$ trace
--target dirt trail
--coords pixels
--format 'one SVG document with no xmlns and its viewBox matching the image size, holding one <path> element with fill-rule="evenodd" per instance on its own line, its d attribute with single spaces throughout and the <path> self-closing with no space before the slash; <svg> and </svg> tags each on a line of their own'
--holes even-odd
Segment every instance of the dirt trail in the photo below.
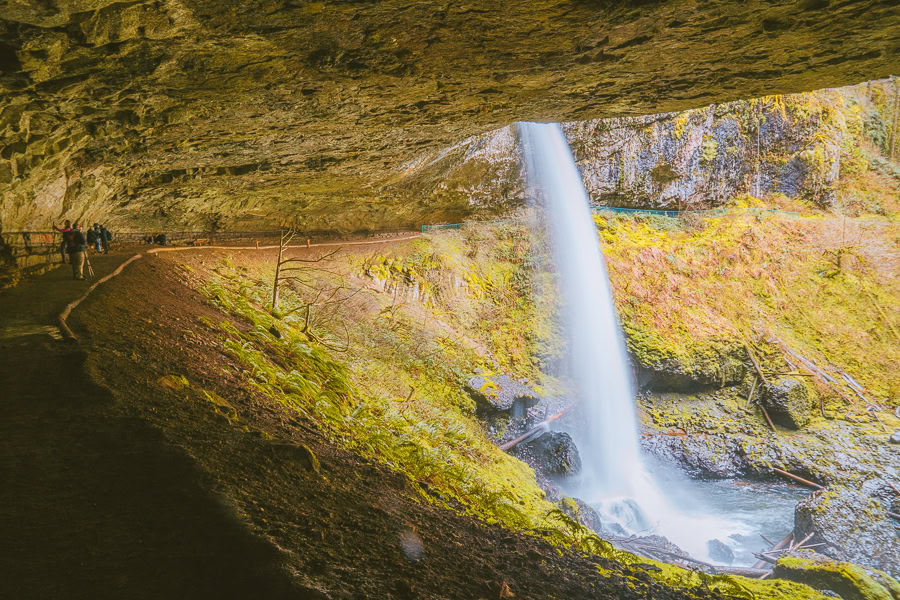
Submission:
<svg viewBox="0 0 900 600">
<path fill-rule="evenodd" d="M 261 590 L 269 590 L 276 596 L 289 585 L 273 566 L 276 552 L 238 526 L 226 507 L 200 486 L 202 476 L 185 456 L 164 444 L 161 433 L 147 423 L 123 413 L 112 394 L 89 379 L 85 369 L 86 352 L 77 345 L 60 341 L 55 315 L 90 285 L 91 281 L 73 281 L 67 266 L 27 281 L 0 296 L 0 411 L 0 540 L 0 598 L 196 598 L 216 594 L 251 597 Z M 128 255 L 91 257 L 98 278 L 115 269 Z"/>
<path fill-rule="evenodd" d="M 312 425 L 260 400 L 244 382 L 214 331 L 201 325 L 201 316 L 217 321 L 225 318 L 182 281 L 177 261 L 183 253 L 164 253 L 138 260 L 91 295 L 72 314 L 69 323 L 82 341 L 78 346 L 50 336 L 54 315 L 86 287 L 60 268 L 0 296 L 0 354 L 0 482 L 0 598 L 502 598 L 507 588 L 518 598 L 680 598 L 708 596 L 695 590 L 691 595 L 662 588 L 641 571 L 603 562 L 610 572 L 601 576 L 592 559 L 558 551 L 539 540 L 480 523 L 423 502 L 411 482 L 336 446 Z M 226 417 L 198 393 L 200 388 L 213 392 L 234 406 L 236 416 Z M 98 277 L 113 270 L 127 254 L 93 260 Z M 184 390 L 158 384 L 162 375 L 184 376 L 192 385 Z M 188 253 L 198 260 L 219 259 L 221 251 Z M 317 457 L 320 469 L 314 469 L 304 446 Z"/>
</svg>

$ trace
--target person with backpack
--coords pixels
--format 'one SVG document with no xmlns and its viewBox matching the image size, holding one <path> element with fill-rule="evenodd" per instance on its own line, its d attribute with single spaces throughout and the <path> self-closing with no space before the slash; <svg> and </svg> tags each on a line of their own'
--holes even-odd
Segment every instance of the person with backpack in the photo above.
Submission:
<svg viewBox="0 0 900 600">
<path fill-rule="evenodd" d="M 100 234 L 102 246 L 104 254 L 108 254 L 109 248 L 109 243 L 113 237 L 111 232 L 104 226 L 100 224 Z"/>
<path fill-rule="evenodd" d="M 65 220 L 63 228 L 59 228 L 53 224 L 52 227 L 54 230 L 63 234 L 63 238 L 59 246 L 59 250 L 61 257 L 61 263 L 64 264 L 66 263 L 66 248 L 67 246 L 65 238 L 65 234 L 71 230 L 71 223 L 69 220 Z"/>
<path fill-rule="evenodd" d="M 100 245 L 99 230 L 99 226 L 95 223 L 92 227 L 87 230 L 86 237 L 87 245 L 90 247 L 94 247 L 95 251 L 99 252 L 101 247 Z"/>
<path fill-rule="evenodd" d="M 84 280 L 83 269 L 85 261 L 85 252 L 87 241 L 84 234 L 80 229 L 76 222 L 70 230 L 62 233 L 66 244 L 66 250 L 69 256 L 73 272 L 73 278 L 77 280 Z"/>
</svg>

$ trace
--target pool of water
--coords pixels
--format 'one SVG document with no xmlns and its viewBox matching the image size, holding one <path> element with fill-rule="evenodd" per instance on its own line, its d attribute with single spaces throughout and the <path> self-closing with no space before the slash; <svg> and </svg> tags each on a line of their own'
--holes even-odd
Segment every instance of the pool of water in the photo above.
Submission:
<svg viewBox="0 0 900 600">
<path fill-rule="evenodd" d="M 698 508 L 703 508 L 719 518 L 730 522 L 743 531 L 730 533 L 722 542 L 729 546 L 735 555 L 734 565 L 748 566 L 757 561 L 752 553 L 770 549 L 769 544 L 763 540 L 762 535 L 776 544 L 793 530 L 795 505 L 809 494 L 809 490 L 783 484 L 755 483 L 738 480 L 720 480 L 716 481 L 691 481 L 691 488 L 699 503 Z"/>
<path fill-rule="evenodd" d="M 590 503 L 598 510 L 604 522 L 619 524 L 628 534 L 645 535 L 663 535 L 695 558 L 718 564 L 728 563 L 710 551 L 708 541 L 717 540 L 728 546 L 734 555 L 732 566 L 749 566 L 757 561 L 752 553 L 770 549 L 763 536 L 776 543 L 783 539 L 793 528 L 795 505 L 809 494 L 808 490 L 781 483 L 760 483 L 741 480 L 691 480 L 669 467 L 652 463 L 647 465 L 652 474 L 656 490 L 664 496 L 664 502 L 642 498 L 593 499 Z"/>
</svg>

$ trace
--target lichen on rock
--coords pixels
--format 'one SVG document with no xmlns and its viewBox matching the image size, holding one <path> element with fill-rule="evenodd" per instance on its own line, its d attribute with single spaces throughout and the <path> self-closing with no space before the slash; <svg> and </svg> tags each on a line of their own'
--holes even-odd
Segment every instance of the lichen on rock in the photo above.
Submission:
<svg viewBox="0 0 900 600">
<path fill-rule="evenodd" d="M 788 428 L 798 430 L 805 426 L 810 421 L 812 409 L 812 401 L 809 390 L 804 383 L 792 378 L 785 378 L 762 386 L 762 397 L 765 404 L 773 421 Z"/>
<path fill-rule="evenodd" d="M 812 494 L 796 506 L 794 535 L 796 539 L 805 539 L 809 534 L 813 536 L 808 543 L 825 545 L 815 548 L 819 552 L 836 560 L 852 562 L 896 574 L 900 573 L 900 549 L 894 527 L 881 504 L 858 491 L 842 486 L 830 486 L 823 491 Z"/>
<path fill-rule="evenodd" d="M 834 593 L 845 600 L 898 600 L 900 596 L 900 583 L 888 574 L 874 569 L 867 569 L 848 562 L 834 561 L 810 551 L 800 551 L 797 556 L 790 556 L 779 559 L 773 570 L 773 576 L 779 578 L 805 584 L 820 591 Z"/>
</svg>

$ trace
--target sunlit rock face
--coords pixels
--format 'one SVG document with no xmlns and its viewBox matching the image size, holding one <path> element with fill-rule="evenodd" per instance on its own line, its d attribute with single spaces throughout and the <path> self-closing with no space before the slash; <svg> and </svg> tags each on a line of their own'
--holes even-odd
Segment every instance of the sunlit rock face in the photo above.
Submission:
<svg viewBox="0 0 900 600">
<path fill-rule="evenodd" d="M 290 221 L 310 229 L 355 229 L 412 225 L 431 220 L 454 220 L 472 213 L 469 193 L 416 196 L 401 184 L 422 159 L 467 138 L 519 120 L 569 121 L 674 111 L 732 99 L 854 83 L 900 71 L 899 15 L 895 3 L 871 1 L 727 2 L 723 1 L 617 2 L 574 0 L 567 2 L 307 2 L 296 0 L 160 0 L 124 3 L 106 0 L 0 1 L 0 218 L 7 229 L 44 228 L 51 219 L 78 218 L 124 227 L 178 226 L 248 228 Z"/>
<path fill-rule="evenodd" d="M 894 98 L 900 88 L 888 79 L 840 88 L 728 102 L 680 112 L 568 122 L 562 125 L 592 204 L 617 207 L 680 210 L 712 208 L 729 203 L 743 193 L 765 198 L 778 194 L 823 208 L 835 206 L 842 177 L 857 174 L 880 162 L 879 153 L 890 154 L 887 146 L 893 121 Z M 411 202 L 427 199 L 429 206 L 466 205 L 475 217 L 497 213 L 522 203 L 525 197 L 522 163 L 514 128 L 509 126 L 472 137 L 436 153 L 419 158 L 389 190 L 397 196 L 407 195 Z"/>
</svg>

